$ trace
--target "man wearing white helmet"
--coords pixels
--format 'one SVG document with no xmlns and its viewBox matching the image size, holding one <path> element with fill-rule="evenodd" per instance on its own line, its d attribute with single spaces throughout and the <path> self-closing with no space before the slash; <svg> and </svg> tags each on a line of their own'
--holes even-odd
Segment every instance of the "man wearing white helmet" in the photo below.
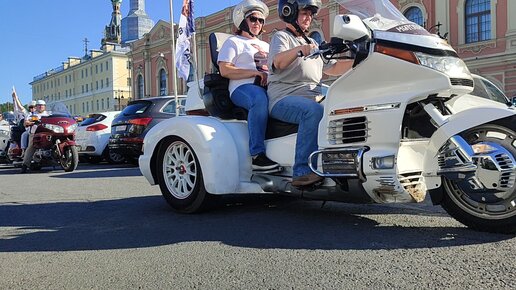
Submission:
<svg viewBox="0 0 516 290">
<path fill-rule="evenodd" d="M 322 78 L 322 73 L 330 75 L 339 75 L 351 68 L 353 62 L 349 61 L 323 63 L 321 57 L 304 59 L 304 57 L 315 51 L 318 47 L 315 41 L 307 36 L 312 20 L 322 5 L 321 0 L 278 0 L 278 15 L 286 24 L 286 29 L 276 32 L 271 39 L 269 62 L 271 70 L 268 87 L 271 115 L 274 118 L 285 122 L 299 124 L 296 144 L 292 186 L 300 187 L 306 186 L 321 182 L 323 178 L 312 172 L 308 164 L 309 155 L 318 149 L 317 139 L 319 123 L 323 115 L 323 106 L 316 101 L 316 97 L 322 94 L 319 84 Z"/>
<path fill-rule="evenodd" d="M 31 118 L 26 118 L 24 123 L 26 127 L 30 128 L 29 131 L 29 135 L 28 146 L 25 152 L 23 159 L 23 163 L 21 173 L 25 173 L 30 166 L 34 152 L 35 152 L 33 145 L 33 137 L 35 132 L 37 128 Z M 37 100 L 36 103 L 36 112 L 32 115 L 41 120 L 41 117 L 50 116 L 46 110 L 46 102 L 43 100 Z"/>
<path fill-rule="evenodd" d="M 266 156 L 264 143 L 266 127 L 268 118 L 268 99 L 265 87 L 268 79 L 268 71 L 267 60 L 269 49 L 269 44 L 257 38 L 263 31 L 265 20 L 269 13 L 268 7 L 262 2 L 258 0 L 244 0 L 235 6 L 233 13 L 233 21 L 237 28 L 236 35 L 227 39 L 220 50 L 218 57 L 218 63 L 221 75 L 229 79 L 229 85 L 230 97 L 234 104 L 248 110 L 249 150 L 252 157 L 252 169 L 263 173 L 277 172 L 280 168 L 279 164 L 271 160 Z"/>
</svg>

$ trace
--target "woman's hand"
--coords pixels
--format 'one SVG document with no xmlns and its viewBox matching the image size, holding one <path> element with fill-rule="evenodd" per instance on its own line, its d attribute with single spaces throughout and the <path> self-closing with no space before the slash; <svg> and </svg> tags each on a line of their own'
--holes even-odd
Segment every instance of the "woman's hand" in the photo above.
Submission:
<svg viewBox="0 0 516 290">
<path fill-rule="evenodd" d="M 260 85 L 263 87 L 267 86 L 268 78 L 268 73 L 259 71 L 258 70 L 256 76 L 259 77 L 260 77 Z"/>
</svg>

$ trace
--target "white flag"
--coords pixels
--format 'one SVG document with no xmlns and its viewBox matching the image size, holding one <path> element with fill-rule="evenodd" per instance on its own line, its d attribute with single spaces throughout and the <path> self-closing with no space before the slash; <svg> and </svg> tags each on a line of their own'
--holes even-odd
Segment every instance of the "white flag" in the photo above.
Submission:
<svg viewBox="0 0 516 290">
<path fill-rule="evenodd" d="M 180 18 L 178 30 L 178 35 L 176 45 L 176 65 L 179 77 L 184 78 L 182 79 L 187 80 L 190 72 L 190 60 L 191 56 L 190 43 L 191 36 L 195 31 L 195 25 L 193 17 L 193 0 L 183 0 L 183 4 L 182 11 Z"/>
<path fill-rule="evenodd" d="M 14 86 L 12 88 L 13 109 L 14 114 L 17 122 L 25 117 L 26 112 L 27 113 L 26 109 L 22 106 L 20 101 L 16 93 Z"/>
</svg>

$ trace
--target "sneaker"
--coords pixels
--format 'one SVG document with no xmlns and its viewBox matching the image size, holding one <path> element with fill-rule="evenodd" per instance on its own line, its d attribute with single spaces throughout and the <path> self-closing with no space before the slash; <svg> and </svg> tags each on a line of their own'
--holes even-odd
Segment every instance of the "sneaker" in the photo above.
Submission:
<svg viewBox="0 0 516 290">
<path fill-rule="evenodd" d="M 252 169 L 258 171 L 264 172 L 265 171 L 269 172 L 274 169 L 278 169 L 280 166 L 279 164 L 269 159 L 264 153 L 261 153 L 252 159 Z"/>
<path fill-rule="evenodd" d="M 319 182 L 323 180 L 324 178 L 314 173 L 310 173 L 305 175 L 294 178 L 292 182 L 292 186 L 297 187 L 301 187 L 311 185 Z"/>
</svg>

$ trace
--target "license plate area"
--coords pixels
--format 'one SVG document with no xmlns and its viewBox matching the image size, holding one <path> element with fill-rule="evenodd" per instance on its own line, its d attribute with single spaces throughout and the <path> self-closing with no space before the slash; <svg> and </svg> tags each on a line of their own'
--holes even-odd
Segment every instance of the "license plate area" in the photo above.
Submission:
<svg viewBox="0 0 516 290">
<path fill-rule="evenodd" d="M 120 126 L 115 126 L 115 132 L 125 132 L 127 127 L 127 125 L 118 125 Z"/>
</svg>

